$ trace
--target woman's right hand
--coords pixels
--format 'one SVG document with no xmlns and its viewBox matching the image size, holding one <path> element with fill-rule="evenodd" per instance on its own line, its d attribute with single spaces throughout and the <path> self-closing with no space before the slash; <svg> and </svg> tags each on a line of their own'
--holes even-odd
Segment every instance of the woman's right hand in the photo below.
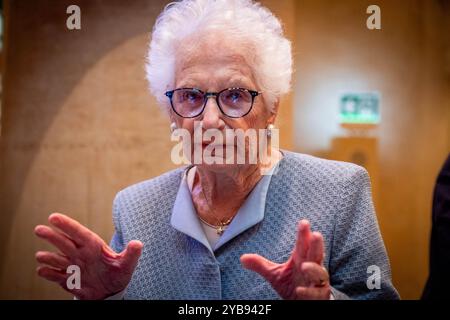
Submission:
<svg viewBox="0 0 450 320">
<path fill-rule="evenodd" d="M 50 215 L 48 220 L 55 229 L 42 225 L 35 226 L 35 234 L 55 246 L 60 252 L 37 251 L 36 260 L 42 265 L 37 268 L 38 275 L 50 281 L 56 282 L 62 287 L 80 299 L 103 299 L 124 290 L 130 281 L 142 251 L 143 244 L 136 240 L 130 241 L 127 246 L 121 253 L 117 253 L 96 234 L 76 221 L 62 214 L 55 213 Z M 67 280 L 71 274 L 65 272 L 70 265 L 77 265 L 80 269 L 81 289 L 68 289 Z"/>
</svg>

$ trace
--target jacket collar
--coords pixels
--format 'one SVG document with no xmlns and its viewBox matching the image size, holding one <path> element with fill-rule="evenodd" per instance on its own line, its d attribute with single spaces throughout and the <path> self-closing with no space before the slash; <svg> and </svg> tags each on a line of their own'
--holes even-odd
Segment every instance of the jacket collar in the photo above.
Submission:
<svg viewBox="0 0 450 320">
<path fill-rule="evenodd" d="M 264 219 L 266 199 L 267 193 L 273 174 L 275 174 L 281 161 L 272 168 L 270 174 L 264 175 L 251 192 L 228 227 L 219 240 L 213 248 L 209 244 L 197 215 L 190 193 L 186 177 L 186 173 L 189 168 L 189 166 L 184 172 L 175 201 L 170 222 L 173 228 L 187 235 L 201 243 L 212 253 L 234 238 L 248 229 L 259 223 Z"/>
</svg>

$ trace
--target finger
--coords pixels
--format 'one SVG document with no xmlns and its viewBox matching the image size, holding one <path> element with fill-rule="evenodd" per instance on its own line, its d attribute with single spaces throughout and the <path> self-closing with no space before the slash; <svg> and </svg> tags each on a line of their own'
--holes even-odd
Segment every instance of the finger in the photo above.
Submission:
<svg viewBox="0 0 450 320">
<path fill-rule="evenodd" d="M 76 249 L 75 244 L 66 236 L 54 230 L 49 227 L 41 225 L 38 225 L 35 229 L 35 234 L 39 237 L 46 240 L 52 244 L 56 247 L 63 253 L 69 256 L 73 255 Z"/>
<path fill-rule="evenodd" d="M 307 256 L 307 261 L 310 261 L 315 262 L 320 265 L 323 263 L 324 253 L 324 245 L 323 236 L 318 232 L 313 232 L 311 235 L 310 244 Z"/>
<path fill-rule="evenodd" d="M 128 244 L 126 248 L 123 253 L 123 257 L 121 263 L 124 268 L 124 271 L 128 273 L 132 273 L 134 270 L 138 262 L 139 258 L 141 255 L 143 246 L 142 242 L 141 242 L 137 240 L 133 240 L 128 243 Z"/>
<path fill-rule="evenodd" d="M 69 236 L 74 242 L 80 246 L 84 245 L 88 240 L 92 239 L 93 235 L 96 235 L 92 231 L 85 227 L 77 221 L 65 215 L 57 213 L 54 213 L 49 216 L 49 222 L 54 226 Z"/>
<path fill-rule="evenodd" d="M 331 290 L 329 286 L 325 286 L 327 287 L 313 288 L 301 287 L 297 287 L 296 290 L 297 299 L 300 300 L 329 300 L 330 298 Z"/>
<path fill-rule="evenodd" d="M 326 269 L 320 265 L 316 263 L 312 262 L 304 262 L 303 264 L 302 262 L 301 270 L 304 275 L 306 280 L 307 280 L 308 285 L 313 286 L 324 286 L 328 284 L 329 282 L 329 275 Z"/>
<path fill-rule="evenodd" d="M 266 279 L 270 281 L 272 280 L 271 277 L 273 274 L 274 269 L 278 268 L 279 264 L 273 262 L 257 254 L 245 254 L 240 257 L 241 264 L 247 269 L 255 272 L 259 274 Z"/>
<path fill-rule="evenodd" d="M 37 261 L 42 264 L 45 264 L 52 267 L 59 269 L 66 270 L 67 268 L 70 264 L 70 262 L 68 258 L 58 253 L 43 251 L 38 251 L 35 256 Z"/>
<path fill-rule="evenodd" d="M 58 283 L 59 284 L 64 287 L 66 287 L 66 283 L 67 275 L 65 272 L 53 269 L 53 268 L 42 266 L 41 266 L 37 268 L 37 274 L 47 280 Z"/>
<path fill-rule="evenodd" d="M 298 225 L 298 229 L 297 240 L 295 248 L 295 255 L 302 260 L 304 260 L 307 258 L 307 254 L 309 249 L 310 235 L 311 234 L 309 221 L 304 219 L 300 221 Z"/>
</svg>

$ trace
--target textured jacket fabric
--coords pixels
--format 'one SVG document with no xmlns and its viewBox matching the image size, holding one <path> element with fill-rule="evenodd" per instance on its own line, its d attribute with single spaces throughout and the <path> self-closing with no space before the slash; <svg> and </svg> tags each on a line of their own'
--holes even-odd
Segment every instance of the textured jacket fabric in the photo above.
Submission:
<svg viewBox="0 0 450 320">
<path fill-rule="evenodd" d="M 312 230 L 321 232 L 325 242 L 325 256 L 324 265 L 329 272 L 334 299 L 397 299 L 398 295 L 391 282 L 390 267 L 375 215 L 371 195 L 369 178 L 365 169 L 353 164 L 321 159 L 307 155 L 284 151 L 285 156 L 280 162 L 276 174 L 272 177 L 267 194 L 264 219 L 226 243 L 213 253 L 198 241 L 170 226 L 171 213 L 185 168 L 179 168 L 152 179 L 128 187 L 118 193 L 114 201 L 113 212 L 115 232 L 110 246 L 119 253 L 129 241 L 136 239 L 142 241 L 144 246 L 142 255 L 125 293 L 124 299 L 280 299 L 280 297 L 262 277 L 241 267 L 239 257 L 245 253 L 257 253 L 275 262 L 282 263 L 288 259 L 296 241 L 296 227 L 301 218 L 310 220 Z M 377 269 L 380 277 L 379 289 L 368 286 L 367 282 L 376 283 Z"/>
</svg>

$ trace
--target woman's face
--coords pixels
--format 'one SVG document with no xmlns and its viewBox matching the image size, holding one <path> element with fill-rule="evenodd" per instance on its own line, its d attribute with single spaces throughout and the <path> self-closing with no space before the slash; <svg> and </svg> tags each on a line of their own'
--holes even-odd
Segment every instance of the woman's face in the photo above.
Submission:
<svg viewBox="0 0 450 320">
<path fill-rule="evenodd" d="M 227 88 L 237 87 L 257 91 L 261 90 L 257 86 L 251 69 L 236 47 L 220 37 L 209 37 L 209 39 L 194 47 L 185 46 L 179 49 L 178 52 L 188 52 L 188 57 L 178 54 L 175 78 L 175 88 L 197 88 L 204 92 L 218 92 Z M 179 128 L 187 129 L 193 138 L 194 130 L 194 123 L 201 121 L 203 131 L 210 129 L 217 129 L 225 134 L 225 129 L 241 129 L 245 131 L 250 128 L 257 129 L 265 129 L 269 123 L 274 123 L 275 116 L 265 104 L 264 105 L 263 93 L 255 97 L 252 109 L 245 116 L 238 118 L 230 118 L 221 112 L 214 97 L 209 98 L 202 114 L 194 118 L 182 118 L 171 110 L 171 118 Z M 195 147 L 201 147 L 203 151 L 210 142 L 208 138 L 208 141 L 202 141 L 201 146 L 191 143 L 192 154 Z"/>
</svg>

